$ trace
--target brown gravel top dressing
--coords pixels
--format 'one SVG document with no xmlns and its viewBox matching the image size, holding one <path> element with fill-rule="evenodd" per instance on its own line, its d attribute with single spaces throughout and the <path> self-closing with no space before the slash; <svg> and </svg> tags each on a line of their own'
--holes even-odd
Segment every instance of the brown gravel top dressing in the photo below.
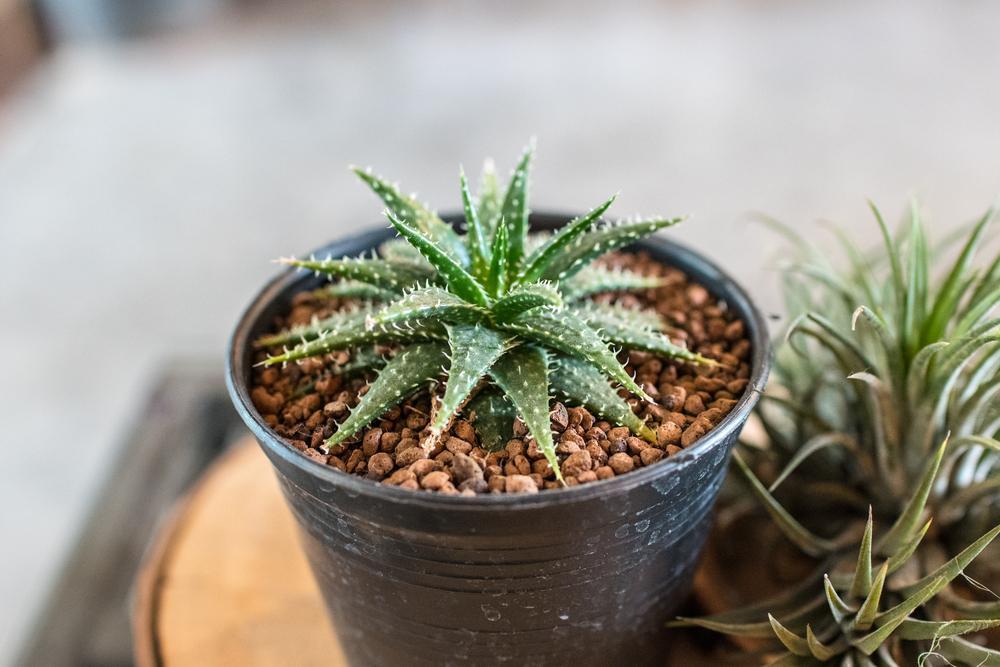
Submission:
<svg viewBox="0 0 1000 667">
<path fill-rule="evenodd" d="M 365 392 L 372 376 L 345 377 L 331 373 L 331 368 L 350 362 L 349 352 L 339 352 L 282 367 L 254 368 L 251 398 L 267 423 L 282 438 L 311 459 L 345 472 L 403 488 L 450 494 L 529 493 L 560 487 L 550 466 L 519 419 L 514 423 L 514 436 L 502 449 L 490 452 L 479 446 L 473 414 L 457 420 L 430 453 L 420 446 L 431 410 L 431 395 L 424 390 L 389 411 L 356 436 L 323 452 L 321 446 Z M 616 253 L 603 259 L 605 264 L 666 278 L 664 286 L 636 293 L 597 295 L 596 301 L 616 301 L 627 306 L 657 311 L 663 318 L 670 338 L 721 364 L 711 367 L 680 363 L 643 352 L 623 352 L 621 358 L 656 404 L 629 397 L 629 403 L 656 433 L 657 442 L 652 445 L 623 428 L 598 420 L 586 409 L 552 402 L 551 422 L 565 483 L 570 487 L 624 474 L 654 464 L 692 445 L 721 421 L 745 391 L 750 375 L 750 341 L 745 337 L 744 324 L 702 286 L 689 282 L 685 273 L 655 261 L 645 254 Z M 304 292 L 295 296 L 290 314 L 273 322 L 275 332 L 349 306 L 344 300 Z M 264 360 L 267 351 L 260 350 L 255 361 Z"/>
</svg>

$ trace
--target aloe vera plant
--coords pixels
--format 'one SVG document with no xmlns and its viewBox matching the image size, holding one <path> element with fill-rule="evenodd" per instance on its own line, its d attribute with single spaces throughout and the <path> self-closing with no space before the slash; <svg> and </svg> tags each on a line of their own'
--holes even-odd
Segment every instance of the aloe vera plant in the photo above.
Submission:
<svg viewBox="0 0 1000 667">
<path fill-rule="evenodd" d="M 814 577 L 798 592 L 716 617 L 691 622 L 748 637 L 774 634 L 790 652 L 778 664 L 808 664 L 837 660 L 846 665 L 909 664 L 938 654 L 956 665 L 1000 665 L 1000 652 L 971 643 L 957 636 L 1000 625 L 1000 597 L 978 602 L 965 593 L 981 585 L 965 578 L 966 569 L 993 588 L 1000 582 L 996 558 L 976 558 L 1000 532 L 1000 400 L 1000 316 L 1000 254 L 980 269 L 974 259 L 994 215 L 991 209 L 962 236 L 931 245 L 916 205 L 899 231 L 892 235 L 879 210 L 871 206 L 884 246 L 874 253 L 861 252 L 847 235 L 837 233 L 848 260 L 848 270 L 837 269 L 824 253 L 787 228 L 779 226 L 795 243 L 795 256 L 784 272 L 787 306 L 794 317 L 778 355 L 771 385 L 758 411 L 764 442 L 742 443 L 735 466 L 785 536 L 831 575 L 828 583 Z M 958 241 L 957 257 L 940 277 L 932 275 L 931 267 Z M 863 532 L 855 519 L 867 509 L 876 524 L 890 528 L 874 543 L 871 517 Z M 842 575 L 854 546 L 862 552 L 851 578 Z M 882 562 L 872 576 L 872 557 Z"/>
<path fill-rule="evenodd" d="M 656 438 L 612 384 L 640 398 L 649 398 L 617 359 L 615 348 L 642 350 L 696 364 L 714 363 L 671 341 L 659 328 L 659 319 L 646 313 L 590 302 L 586 297 L 601 292 L 646 289 L 659 285 L 659 280 L 623 270 L 608 270 L 592 263 L 600 256 L 679 222 L 678 217 L 606 222 L 601 218 L 615 200 L 613 196 L 548 237 L 529 235 L 528 185 L 533 149 L 528 147 L 502 193 L 491 169 L 486 168 L 477 197 L 473 197 L 464 173 L 459 177 L 467 233 L 460 234 L 424 205 L 368 171 L 354 171 L 385 202 L 385 215 L 400 237 L 381 246 L 378 257 L 284 259 L 283 263 L 338 280 L 325 289 L 333 294 L 361 299 L 362 306 L 257 341 L 263 347 L 284 346 L 284 350 L 265 359 L 264 365 L 292 362 L 341 350 L 370 350 L 373 345 L 391 345 L 394 351 L 359 402 L 326 442 L 327 448 L 348 439 L 415 391 L 445 382 L 437 395 L 424 447 L 430 449 L 462 410 L 476 414 L 476 425 L 484 442 L 497 443 L 504 427 L 518 414 L 559 478 L 560 474 L 549 419 L 550 392 L 630 430 L 649 441 Z"/>
</svg>

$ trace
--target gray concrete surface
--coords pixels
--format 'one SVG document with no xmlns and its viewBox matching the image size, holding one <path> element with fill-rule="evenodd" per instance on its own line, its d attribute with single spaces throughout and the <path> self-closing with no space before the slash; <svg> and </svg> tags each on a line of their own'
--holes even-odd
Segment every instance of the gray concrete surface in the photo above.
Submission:
<svg viewBox="0 0 1000 667">
<path fill-rule="evenodd" d="M 368 4 L 366 9 L 283 12 L 127 45 L 62 49 L 0 109 L 0 344 L 3 350 L 3 464 L 0 468 L 0 664 L 9 659 L 76 530 L 117 442 L 155 369 L 176 355 L 201 356 L 220 363 L 227 332 L 250 295 L 274 270 L 269 258 L 299 252 L 378 221 L 379 204 L 345 171 L 348 163 L 372 164 L 444 209 L 457 205 L 456 164 L 474 167 L 487 154 L 507 168 L 529 135 L 539 137 L 535 207 L 583 208 L 621 190 L 617 213 L 692 213 L 692 220 L 672 233 L 721 261 L 773 310 L 778 304 L 766 263 L 779 243 L 745 216 L 758 209 L 805 228 L 821 217 L 843 222 L 860 240 L 873 237 L 863 200 L 872 196 L 895 214 L 917 193 L 942 228 L 975 217 L 1000 193 L 1000 56 L 995 37 L 1000 5 L 989 1 L 806 3 L 762 0 L 740 3 L 531 3 L 460 3 Z"/>
</svg>

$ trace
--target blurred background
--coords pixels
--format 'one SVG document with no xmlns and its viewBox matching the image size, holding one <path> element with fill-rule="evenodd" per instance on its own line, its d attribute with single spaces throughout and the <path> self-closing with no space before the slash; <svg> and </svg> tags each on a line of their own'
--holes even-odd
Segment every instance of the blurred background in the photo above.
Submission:
<svg viewBox="0 0 1000 667">
<path fill-rule="evenodd" d="M 218 388 L 227 336 L 244 304 L 275 270 L 269 259 L 302 252 L 380 221 L 380 204 L 347 173 L 347 164 L 371 165 L 443 210 L 457 206 L 457 164 L 472 170 L 488 155 L 506 172 L 530 136 L 538 138 L 534 208 L 583 209 L 620 190 L 617 214 L 692 214 L 672 235 L 710 255 L 750 288 L 770 312 L 781 311 L 771 266 L 781 243 L 747 215 L 758 210 L 819 235 L 819 218 L 841 222 L 862 243 L 875 238 L 864 200 L 873 198 L 895 217 L 915 194 L 941 231 L 972 220 L 1000 194 L 999 4 L 988 0 L 803 2 L 790 0 L 619 2 L 321 2 L 253 0 L 0 0 L 0 338 L 3 350 L 3 463 L 0 467 L 0 664 L 12 663 L 41 614 L 103 488 L 114 481 L 125 446 L 158 418 L 148 398 L 178 368 Z M 172 453 L 165 452 L 160 471 L 169 475 Z"/>
</svg>

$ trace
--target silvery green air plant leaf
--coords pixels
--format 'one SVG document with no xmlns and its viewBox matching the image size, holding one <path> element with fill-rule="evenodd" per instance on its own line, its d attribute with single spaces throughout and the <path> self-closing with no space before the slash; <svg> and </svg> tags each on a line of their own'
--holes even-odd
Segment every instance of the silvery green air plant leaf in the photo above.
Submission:
<svg viewBox="0 0 1000 667">
<path fill-rule="evenodd" d="M 775 640 L 797 659 L 844 664 L 916 664 L 933 653 L 963 665 L 1000 664 L 1000 654 L 957 636 L 1000 625 L 1000 603 L 987 593 L 977 600 L 958 593 L 952 582 L 966 572 L 997 592 L 1000 580 L 995 553 L 985 552 L 1000 531 L 1000 411 L 996 408 L 1000 382 L 1000 253 L 979 264 L 975 253 L 986 245 L 993 209 L 947 240 L 931 240 L 918 206 L 912 204 L 895 232 L 877 207 L 871 206 L 881 247 L 862 251 L 848 233 L 835 230 L 846 261 L 839 267 L 828 248 L 814 246 L 790 227 L 767 221 L 791 240 L 792 252 L 783 255 L 783 277 L 790 324 L 777 354 L 770 387 L 757 412 L 768 438 L 767 447 L 741 447 L 736 466 L 781 532 L 805 553 L 828 565 L 826 581 L 812 577 L 816 601 L 794 609 L 774 600 L 757 603 L 749 617 L 730 612 L 743 623 L 763 623 L 766 607 L 790 634 L 775 629 Z M 856 510 L 859 500 L 872 506 L 865 528 L 843 518 Z M 815 635 L 832 653 L 809 643 L 810 626 Z M 928 554 L 953 554 L 944 563 Z M 823 504 L 817 502 L 816 488 L 823 488 Z M 716 626 L 732 632 L 744 626 Z"/>
</svg>

